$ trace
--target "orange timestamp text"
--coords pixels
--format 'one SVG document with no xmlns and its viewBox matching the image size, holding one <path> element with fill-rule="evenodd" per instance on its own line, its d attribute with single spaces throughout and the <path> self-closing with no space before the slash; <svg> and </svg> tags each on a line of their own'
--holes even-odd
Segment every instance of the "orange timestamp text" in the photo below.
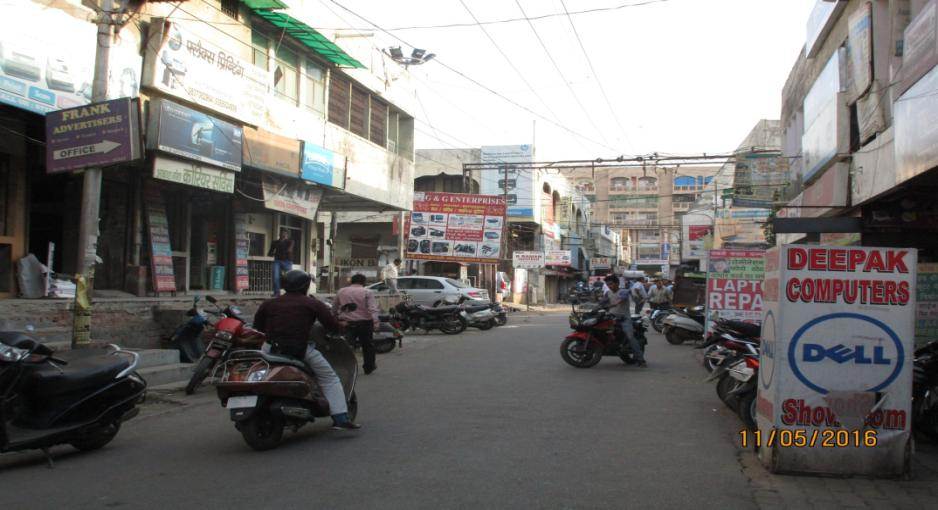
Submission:
<svg viewBox="0 0 938 510">
<path fill-rule="evenodd" d="M 812 430 L 802 429 L 785 429 L 773 428 L 768 431 L 743 429 L 739 431 L 741 446 L 745 448 L 753 447 L 810 448 L 818 447 L 827 448 L 865 447 L 869 448 L 876 447 L 878 443 L 877 430 L 820 429 L 816 428 Z"/>
</svg>

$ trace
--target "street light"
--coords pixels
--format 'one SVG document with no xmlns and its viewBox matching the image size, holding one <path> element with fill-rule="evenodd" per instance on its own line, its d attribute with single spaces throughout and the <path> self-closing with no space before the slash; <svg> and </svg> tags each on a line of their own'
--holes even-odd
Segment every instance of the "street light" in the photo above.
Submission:
<svg viewBox="0 0 938 510">
<path fill-rule="evenodd" d="M 421 65 L 433 59 L 436 55 L 433 53 L 427 53 L 427 50 L 418 48 L 414 48 L 412 51 L 411 56 L 405 57 L 400 47 L 391 47 L 382 51 L 396 62 L 404 66 L 405 68 L 412 65 Z"/>
</svg>

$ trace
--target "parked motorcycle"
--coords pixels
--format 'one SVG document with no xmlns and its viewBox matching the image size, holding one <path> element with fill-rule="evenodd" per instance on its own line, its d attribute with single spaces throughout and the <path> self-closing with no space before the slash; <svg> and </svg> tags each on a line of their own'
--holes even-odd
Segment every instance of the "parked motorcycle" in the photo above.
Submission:
<svg viewBox="0 0 938 510">
<path fill-rule="evenodd" d="M 36 449 L 45 450 L 51 467 L 51 458 L 46 450 L 54 445 L 69 444 L 81 451 L 90 451 L 104 447 L 118 434 L 122 423 L 134 417 L 139 411 L 136 406 L 144 397 L 147 383 L 135 372 L 139 357 L 136 353 L 113 346 L 109 349 L 91 348 L 54 353 L 50 348 L 26 334 L 0 331 L 0 453 Z"/>
<path fill-rule="evenodd" d="M 493 309 L 495 316 L 495 326 L 498 327 L 506 325 L 508 320 L 508 314 L 507 309 L 500 304 L 496 303 Z"/>
<path fill-rule="evenodd" d="M 917 349 L 914 356 L 913 377 L 913 401 L 912 406 L 913 426 L 915 430 L 934 442 L 938 442 L 938 341 L 933 341 Z"/>
<path fill-rule="evenodd" d="M 422 329 L 427 332 L 437 329 L 446 334 L 458 334 L 464 332 L 469 323 L 460 315 L 461 308 L 457 305 L 450 305 L 434 307 L 428 307 L 414 304 L 410 297 L 405 295 L 402 301 L 392 308 L 392 322 L 399 324 L 402 331 Z"/>
<path fill-rule="evenodd" d="M 461 309 L 460 314 L 461 318 L 466 321 L 468 326 L 484 331 L 491 329 L 496 326 L 496 314 L 495 309 L 498 305 L 494 303 L 481 302 L 477 300 L 470 300 L 464 297 L 457 302 Z"/>
<path fill-rule="evenodd" d="M 649 321 L 654 330 L 659 333 L 663 333 L 663 322 L 666 317 L 674 312 L 676 310 L 671 306 L 665 306 L 667 307 L 657 308 L 650 311 Z"/>
<path fill-rule="evenodd" d="M 170 344 L 180 351 L 180 357 L 183 362 L 194 363 L 199 360 L 204 352 L 204 347 L 202 339 L 202 335 L 208 322 L 208 316 L 204 311 L 198 308 L 198 304 L 200 300 L 200 296 L 194 296 L 192 307 L 185 313 L 190 317 L 188 321 L 177 328 L 169 340 Z"/>
<path fill-rule="evenodd" d="M 238 350 L 215 370 L 222 373 L 216 386 L 221 405 L 229 410 L 231 419 L 249 446 L 259 451 L 272 449 L 279 445 L 286 426 L 296 430 L 305 424 L 331 415 L 329 405 L 314 376 L 302 360 L 286 356 L 268 353 L 261 350 Z M 328 334 L 318 322 L 313 328 L 311 339 L 317 343 L 317 347 L 339 376 L 347 398 L 349 419 L 354 420 L 357 414 L 358 404 L 355 392 L 358 364 L 355 354 L 341 333 Z"/>
<path fill-rule="evenodd" d="M 382 354 L 390 352 L 396 347 L 402 347 L 403 333 L 391 314 L 379 314 L 379 329 L 373 333 L 372 344 L 376 353 Z M 360 349 L 360 343 L 356 340 L 346 337 L 353 349 Z M 327 298 L 324 302 L 331 310 L 333 307 L 333 303 L 331 298 Z"/>
<path fill-rule="evenodd" d="M 737 413 L 745 425 L 751 429 L 755 429 L 756 401 L 759 361 L 760 331 L 759 326 L 739 321 L 727 320 L 717 320 L 714 329 L 704 346 L 710 351 L 704 357 L 710 361 L 704 363 L 713 366 L 713 371 L 708 380 L 718 380 L 716 390 L 719 397 L 725 404 Z"/>
<path fill-rule="evenodd" d="M 610 314 L 607 309 L 600 307 L 591 308 L 584 311 L 578 311 L 574 302 L 569 319 L 570 325 L 574 332 L 567 336 L 561 344 L 560 351 L 562 359 L 572 366 L 579 368 L 590 368 L 599 363 L 603 356 L 617 356 L 628 365 L 636 363 L 634 355 L 627 342 L 623 342 L 624 337 L 615 315 Z M 647 343 L 645 327 L 641 315 L 632 315 L 630 319 L 634 333 L 643 349 Z"/>
<path fill-rule="evenodd" d="M 214 296 L 207 296 L 206 300 L 215 306 L 216 310 L 212 312 L 201 311 L 200 314 L 206 316 L 206 325 L 210 326 L 211 335 L 185 389 L 186 394 L 192 394 L 204 380 L 219 361 L 227 358 L 232 351 L 247 345 L 254 345 L 264 342 L 264 334 L 250 327 L 242 316 L 240 309 L 232 305 L 221 308 Z M 213 325 L 207 318 L 208 313 L 219 319 Z"/>
<path fill-rule="evenodd" d="M 696 341 L 703 340 L 705 318 L 703 305 L 691 308 L 676 309 L 662 320 L 662 330 L 667 341 L 674 345 L 680 345 L 689 340 Z"/>
</svg>

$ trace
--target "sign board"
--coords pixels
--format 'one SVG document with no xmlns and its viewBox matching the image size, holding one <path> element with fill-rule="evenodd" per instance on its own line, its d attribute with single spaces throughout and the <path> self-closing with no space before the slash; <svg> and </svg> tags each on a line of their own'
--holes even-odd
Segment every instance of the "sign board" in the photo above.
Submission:
<svg viewBox="0 0 938 510">
<path fill-rule="evenodd" d="M 150 44 L 146 45 L 143 74 L 143 85 L 194 103 L 217 112 L 253 125 L 262 125 L 266 113 L 265 102 L 268 91 L 269 76 L 266 71 L 237 57 L 230 52 L 186 30 L 175 20 L 152 18 L 150 25 Z"/>
<path fill-rule="evenodd" d="M 544 253 L 540 251 L 513 251 L 513 268 L 530 269 L 536 269 L 545 267 L 546 263 Z"/>
<path fill-rule="evenodd" d="M 312 143 L 304 141 L 301 168 L 301 176 L 305 180 L 340 189 L 344 189 L 346 176 L 345 157 Z"/>
<path fill-rule="evenodd" d="M 733 196 L 733 207 L 762 207 L 771 208 L 787 184 L 789 171 L 788 158 L 782 156 L 778 153 L 748 153 L 736 157 Z"/>
<path fill-rule="evenodd" d="M 92 99 L 91 86 L 93 80 L 97 29 L 90 21 L 94 11 L 71 4 L 64 6 L 41 2 L 18 0 L 0 0 L 0 72 L 0 102 L 39 114 L 89 103 Z M 139 35 L 131 29 L 121 30 L 121 36 L 112 42 L 109 62 L 108 99 L 137 96 L 139 92 L 141 61 L 136 49 L 139 45 Z M 35 29 L 40 22 L 42 30 Z"/>
<path fill-rule="evenodd" d="M 167 100 L 151 101 L 151 121 L 148 140 L 152 148 L 175 155 L 235 171 L 240 171 L 242 163 L 242 128 L 203 113 Z"/>
<path fill-rule="evenodd" d="M 845 115 L 846 110 L 842 103 L 840 74 L 840 53 L 835 51 L 804 98 L 804 132 L 802 139 L 804 166 L 803 180 L 809 182 L 821 172 L 841 153 L 847 152 L 845 145 L 846 137 L 840 136 L 846 128 L 849 116 Z"/>
<path fill-rule="evenodd" d="M 708 240 L 711 238 L 713 230 L 712 220 L 704 217 L 708 224 L 700 225 L 686 225 L 685 244 L 686 247 L 684 259 L 686 260 L 702 258 L 706 256 Z"/>
<path fill-rule="evenodd" d="M 248 259 L 250 242 L 247 229 L 248 221 L 248 214 L 238 213 L 234 213 L 235 241 L 235 262 L 234 287 L 236 291 L 243 291 L 248 290 L 250 286 L 249 269 Z"/>
<path fill-rule="evenodd" d="M 162 157 L 155 157 L 153 163 L 153 178 L 188 185 L 225 193 L 234 193 L 235 173 L 230 171 L 199 164 L 195 162 L 178 160 Z"/>
<path fill-rule="evenodd" d="M 607 270 L 611 269 L 612 265 L 612 259 L 608 257 L 593 257 L 590 262 L 591 266 L 593 270 Z"/>
<path fill-rule="evenodd" d="M 264 130 L 250 127 L 243 127 L 243 165 L 292 177 L 298 177 L 299 173 L 300 149 L 300 141 L 277 135 Z"/>
<path fill-rule="evenodd" d="M 774 472 L 875 476 L 901 476 L 910 466 L 911 416 L 917 252 L 911 249 L 784 245 L 767 253 L 758 393 L 756 403 L 758 428 L 765 434 L 771 433 L 787 442 L 797 435 L 806 439 L 795 448 L 762 442 L 759 452 L 761 461 Z"/>
<path fill-rule="evenodd" d="M 927 73 L 933 69 L 938 63 L 938 1 L 930 0 L 921 10 L 905 29 L 903 40 L 902 63 L 899 73 L 899 82 L 897 87 L 896 94 L 904 94 Z"/>
<path fill-rule="evenodd" d="M 550 250 L 545 253 L 545 262 L 546 266 L 568 267 L 572 267 L 572 255 L 571 250 Z"/>
<path fill-rule="evenodd" d="M 104 166 L 136 160 L 141 157 L 139 116 L 139 101 L 131 98 L 122 98 L 53 112 L 46 115 L 46 165 L 47 173 L 56 173 L 95 166 Z"/>
<path fill-rule="evenodd" d="M 722 249 L 709 251 L 708 260 L 707 289 L 707 331 L 711 329 L 713 323 L 709 318 L 715 314 L 718 318 L 749 322 L 759 324 L 762 318 L 763 301 L 764 251 L 755 250 Z"/>
<path fill-rule="evenodd" d="M 904 182 L 938 165 L 938 123 L 933 122 L 938 114 L 938 67 L 934 67 L 894 103 L 895 160 L 896 164 L 896 185 Z"/>
<path fill-rule="evenodd" d="M 536 196 L 534 192 L 536 177 L 536 171 L 531 169 L 518 169 L 515 164 L 531 164 L 534 159 L 534 145 L 508 145 L 506 146 L 481 146 L 481 163 L 491 165 L 505 165 L 505 169 L 481 171 L 479 176 L 481 193 L 491 195 L 507 196 L 507 215 L 512 218 L 535 219 L 535 205 Z"/>
<path fill-rule="evenodd" d="M 267 209 L 278 211 L 314 221 L 323 195 L 323 190 L 295 180 L 280 179 L 272 176 L 264 175 L 262 184 L 264 199 L 264 204 Z"/>
<path fill-rule="evenodd" d="M 916 347 L 938 339 L 938 264 L 932 263 L 920 263 L 918 266 L 916 284 L 916 318 L 915 333 Z"/>
<path fill-rule="evenodd" d="M 816 0 L 815 5 L 808 19 L 806 30 L 806 39 L 805 50 L 807 58 L 814 58 L 831 30 L 839 14 L 846 6 L 847 2 L 840 0 Z"/>
<path fill-rule="evenodd" d="M 506 208 L 504 198 L 500 196 L 429 192 L 415 192 L 412 212 L 406 226 L 407 240 L 407 257 L 413 259 L 495 264 L 501 257 Z"/>
<path fill-rule="evenodd" d="M 849 34 L 846 41 L 845 78 L 844 88 L 846 96 L 846 104 L 853 104 L 869 90 L 872 83 L 873 74 L 872 65 L 872 4 L 864 3 L 849 16 L 848 23 Z"/>
<path fill-rule="evenodd" d="M 153 291 L 158 292 L 176 292 L 176 286 L 168 220 L 166 214 L 164 202 L 159 190 L 153 186 L 147 186 L 145 191 L 146 197 L 146 217 L 150 246 L 150 267 Z"/>
</svg>

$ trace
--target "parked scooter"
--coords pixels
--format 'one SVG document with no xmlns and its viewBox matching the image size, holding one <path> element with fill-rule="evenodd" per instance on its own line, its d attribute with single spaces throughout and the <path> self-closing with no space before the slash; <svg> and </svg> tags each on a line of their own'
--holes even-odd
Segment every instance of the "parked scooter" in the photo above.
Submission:
<svg viewBox="0 0 938 510">
<path fill-rule="evenodd" d="M 215 370 L 221 372 L 216 388 L 221 404 L 230 411 L 230 417 L 248 445 L 258 451 L 272 449 L 279 445 L 286 426 L 296 430 L 305 424 L 331 415 L 328 403 L 313 375 L 302 360 L 286 356 L 268 353 L 261 350 L 238 350 Z M 339 377 L 347 397 L 349 419 L 355 420 L 358 406 L 355 388 L 358 366 L 357 358 L 341 333 L 329 334 L 317 321 L 310 336 Z M 353 310 L 355 305 L 350 304 L 348 310 Z"/>
<path fill-rule="evenodd" d="M 393 307 L 391 313 L 393 322 L 399 324 L 402 331 L 421 329 L 427 332 L 437 329 L 446 334 L 458 334 L 464 332 L 468 325 L 467 321 L 460 315 L 460 307 L 456 305 L 429 307 L 414 304 L 409 296 L 404 294 L 402 301 Z"/>
<path fill-rule="evenodd" d="M 674 345 L 680 345 L 687 341 L 698 341 L 703 340 L 705 318 L 703 305 L 691 308 L 679 309 L 673 310 L 662 322 L 662 330 L 667 341 Z"/>
<path fill-rule="evenodd" d="M 202 310 L 197 307 L 201 296 L 194 296 L 192 306 L 186 313 L 190 317 L 188 321 L 177 328 L 169 340 L 170 344 L 180 351 L 180 357 L 183 362 L 194 363 L 199 360 L 204 352 L 204 347 L 202 339 L 202 335 L 208 322 L 208 315 Z"/>
<path fill-rule="evenodd" d="M 498 327 L 506 325 L 508 321 L 508 312 L 506 308 L 497 302 L 492 310 L 495 312 L 495 326 Z"/>
<path fill-rule="evenodd" d="M 376 353 L 382 354 L 390 352 L 396 347 L 402 347 L 403 334 L 399 325 L 393 322 L 393 316 L 390 314 L 379 314 L 379 329 L 373 333 L 372 344 Z M 354 341 L 347 337 L 346 339 L 354 349 L 359 349 L 360 345 L 356 338 Z M 331 310 L 333 306 L 332 298 L 327 298 L 324 302 Z"/>
<path fill-rule="evenodd" d="M 51 468 L 52 461 L 47 449 L 58 444 L 70 444 L 79 450 L 88 451 L 102 448 L 116 436 L 123 422 L 133 418 L 139 411 L 136 406 L 145 396 L 146 383 L 135 371 L 140 356 L 112 345 L 110 349 L 89 348 L 56 353 L 32 337 L 19 332 L 0 332 L 0 439 L 0 453 L 40 448 L 45 452 Z"/>
<path fill-rule="evenodd" d="M 659 333 L 663 333 L 663 325 L 664 319 L 675 311 L 674 307 L 669 305 L 664 307 L 654 309 L 650 311 L 649 321 L 654 330 Z"/>
<path fill-rule="evenodd" d="M 751 429 L 755 428 L 756 400 L 759 363 L 760 330 L 759 326 L 739 321 L 729 320 L 717 320 L 713 331 L 704 345 L 708 351 L 705 364 L 713 365 L 713 371 L 708 380 L 718 380 L 716 390 L 719 397 L 726 405 L 736 412 L 747 427 Z"/>
<path fill-rule="evenodd" d="M 491 329 L 496 326 L 496 316 L 495 307 L 499 306 L 494 303 L 484 302 L 462 298 L 457 302 L 461 309 L 460 316 L 466 321 L 468 326 L 476 328 L 483 331 Z M 451 304 L 449 300 L 444 303 Z"/>
<path fill-rule="evenodd" d="M 623 342 L 623 334 L 615 316 L 609 313 L 607 309 L 600 307 L 580 311 L 576 309 L 577 303 L 572 303 L 573 310 L 569 317 L 570 327 L 576 331 L 566 337 L 560 347 L 561 358 L 567 363 L 578 368 L 590 368 L 599 363 L 603 356 L 617 356 L 627 364 L 635 364 L 634 355 L 627 342 Z M 644 351 L 644 347 L 647 343 L 645 326 L 641 315 L 632 315 L 631 320 L 634 333 Z"/>
</svg>

